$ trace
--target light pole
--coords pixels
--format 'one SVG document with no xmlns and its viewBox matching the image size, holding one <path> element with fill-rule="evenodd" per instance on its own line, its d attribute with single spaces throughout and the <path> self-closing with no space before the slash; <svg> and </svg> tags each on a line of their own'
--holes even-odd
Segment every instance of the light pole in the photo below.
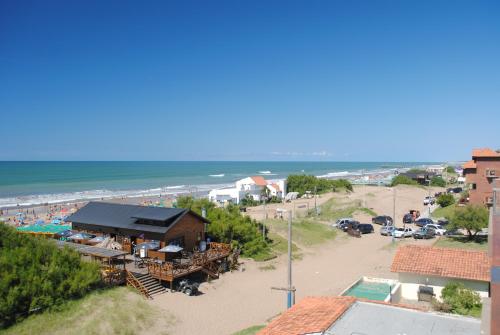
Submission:
<svg viewBox="0 0 500 335">
<path fill-rule="evenodd" d="M 292 217 L 291 212 L 289 212 L 288 223 L 288 281 L 287 304 L 287 308 L 291 308 L 295 301 L 295 291 L 293 290 L 292 281 Z"/>
<path fill-rule="evenodd" d="M 267 219 L 266 201 L 266 197 L 264 197 L 264 220 L 262 224 L 262 231 L 263 239 L 265 242 L 265 222 Z"/>
<path fill-rule="evenodd" d="M 428 216 L 430 219 L 431 215 L 431 181 L 429 178 L 428 182 L 429 186 L 428 187 Z"/>
<path fill-rule="evenodd" d="M 393 225 L 392 240 L 393 244 L 395 241 L 395 231 L 396 213 L 396 189 L 397 188 L 393 187 Z"/>
</svg>

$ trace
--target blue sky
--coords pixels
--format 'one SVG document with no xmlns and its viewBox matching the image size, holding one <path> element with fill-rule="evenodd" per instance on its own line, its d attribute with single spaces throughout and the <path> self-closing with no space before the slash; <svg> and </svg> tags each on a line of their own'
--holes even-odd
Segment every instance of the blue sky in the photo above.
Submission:
<svg viewBox="0 0 500 335">
<path fill-rule="evenodd" d="M 463 1 L 74 1 L 7 1 L 0 1 L 0 104 L 2 131 L 0 160 L 314 160 L 353 161 L 439 161 L 468 159 L 472 147 L 500 147 L 500 37 L 499 2 Z"/>
</svg>

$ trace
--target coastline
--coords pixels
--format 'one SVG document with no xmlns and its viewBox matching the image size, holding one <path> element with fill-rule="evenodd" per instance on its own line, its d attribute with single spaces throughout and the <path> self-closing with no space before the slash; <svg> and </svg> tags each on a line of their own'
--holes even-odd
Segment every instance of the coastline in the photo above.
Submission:
<svg viewBox="0 0 500 335">
<path fill-rule="evenodd" d="M 24 195 L 13 197 L 6 197 L 0 198 L 0 209 L 8 211 L 18 209 L 24 209 L 38 207 L 47 207 L 53 205 L 83 203 L 90 201 L 101 200 L 112 201 L 119 200 L 134 203 L 140 203 L 146 201 L 152 201 L 152 199 L 168 200 L 183 195 L 191 194 L 197 197 L 207 196 L 210 190 L 232 186 L 234 182 L 222 182 L 220 183 L 212 183 L 192 185 L 183 185 L 167 186 L 144 189 L 114 190 L 109 190 L 105 189 L 73 192 Z M 338 179 L 342 178 L 350 180 L 353 184 L 362 185 L 383 185 L 389 183 L 392 177 L 399 172 L 405 171 L 411 168 L 418 167 L 424 168 L 431 165 L 423 165 L 417 163 L 413 166 L 408 165 L 400 169 L 389 165 L 385 168 L 363 169 L 339 171 L 329 172 L 325 174 L 315 174 L 318 178 L 333 179 Z M 262 170 L 255 173 L 261 175 L 269 181 L 274 182 L 285 179 L 287 177 L 275 178 L 278 175 L 269 170 Z M 221 175 L 208 175 L 214 179 L 219 178 Z"/>
</svg>

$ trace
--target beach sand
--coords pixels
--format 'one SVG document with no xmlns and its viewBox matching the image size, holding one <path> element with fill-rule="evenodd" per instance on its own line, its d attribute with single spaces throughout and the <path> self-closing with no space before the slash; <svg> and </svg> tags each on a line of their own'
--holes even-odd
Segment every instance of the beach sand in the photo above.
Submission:
<svg viewBox="0 0 500 335">
<path fill-rule="evenodd" d="M 246 259 L 242 261 L 244 270 L 223 274 L 220 278 L 209 283 L 203 283 L 200 288 L 202 295 L 191 298 L 180 293 L 166 293 L 149 302 L 154 306 L 165 311 L 166 315 L 173 314 L 177 321 L 170 333 L 177 334 L 229 334 L 253 325 L 264 324 L 271 318 L 284 311 L 286 307 L 286 292 L 271 290 L 271 287 L 284 287 L 287 283 L 287 274 L 286 257 L 282 256 L 268 262 L 256 262 Z M 309 249 L 302 260 L 293 261 L 293 285 L 297 288 L 296 297 L 297 301 L 306 296 L 317 295 L 337 295 L 362 276 L 369 276 L 387 278 L 397 278 L 396 274 L 390 272 L 390 267 L 397 245 L 412 243 L 422 245 L 431 245 L 435 240 L 420 240 L 408 239 L 392 244 L 390 237 L 381 236 L 378 232 L 380 226 L 375 226 L 375 233 L 366 235 L 358 239 L 339 232 L 337 239 Z M 379 214 L 392 215 L 393 205 L 393 194 L 391 189 L 384 187 L 357 186 L 352 194 L 332 194 L 322 195 L 318 200 L 319 204 L 333 197 L 364 201 L 365 205 Z M 424 213 L 423 198 L 429 193 L 425 189 L 417 187 L 398 186 L 396 204 L 396 225 L 401 221 L 402 215 L 410 209 L 417 209 Z M 263 207 L 251 208 L 248 214 L 255 218 L 263 217 Z M 292 209 L 293 203 L 283 205 L 267 205 L 268 212 L 276 207 Z M 362 222 L 370 222 L 371 217 L 365 214 L 359 214 L 354 217 Z M 272 264 L 276 269 L 264 271 L 260 268 Z M 309 199 L 310 206 L 314 206 L 314 199 Z M 436 188 L 433 192 L 442 189 Z M 305 201 L 301 199 L 296 202 Z"/>
</svg>

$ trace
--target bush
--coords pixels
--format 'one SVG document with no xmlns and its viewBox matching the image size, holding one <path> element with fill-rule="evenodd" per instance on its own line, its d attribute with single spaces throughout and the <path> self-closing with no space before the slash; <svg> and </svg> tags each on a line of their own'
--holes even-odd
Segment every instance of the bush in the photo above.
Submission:
<svg viewBox="0 0 500 335">
<path fill-rule="evenodd" d="M 489 214 L 488 209 L 483 206 L 479 205 L 472 205 L 468 205 L 463 207 L 456 207 L 451 215 L 448 219 L 450 220 L 450 227 L 451 229 L 455 228 L 464 229 L 467 231 L 469 240 L 471 240 L 484 228 L 488 227 Z"/>
<path fill-rule="evenodd" d="M 308 191 L 313 192 L 316 190 L 317 193 L 320 194 L 333 191 L 335 192 L 341 189 L 345 189 L 349 191 L 353 190 L 352 184 L 348 180 L 342 179 L 335 179 L 335 180 L 320 178 L 310 175 L 289 175 L 287 179 L 287 184 L 288 192 L 298 192 L 300 196 L 304 194 Z"/>
<path fill-rule="evenodd" d="M 83 261 L 77 252 L 68 248 L 59 249 L 53 241 L 18 233 L 15 229 L 4 224 L 0 224 L 0 328 L 10 325 L 18 319 L 27 315 L 32 312 L 57 306 L 70 299 L 81 297 L 86 293 L 100 284 L 100 276 L 98 264 Z"/>
<path fill-rule="evenodd" d="M 393 187 L 397 185 L 403 184 L 406 185 L 417 185 L 418 183 L 412 179 L 404 175 L 397 175 L 399 176 L 395 176 L 392 180 L 390 186 Z"/>
<path fill-rule="evenodd" d="M 446 194 L 442 194 L 437 198 L 436 202 L 442 207 L 447 207 L 455 203 L 455 199 L 453 195 L 452 194 L 444 193 Z"/>
<path fill-rule="evenodd" d="M 456 173 L 455 168 L 451 166 L 447 166 L 445 170 L 448 174 L 454 174 Z"/>
<path fill-rule="evenodd" d="M 262 235 L 262 225 L 249 217 L 241 214 L 239 206 L 234 205 L 230 205 L 225 208 L 219 208 L 207 199 L 194 199 L 188 196 L 182 196 L 177 199 L 177 206 L 181 208 L 188 208 L 199 214 L 202 212 L 202 208 L 206 208 L 207 218 L 211 222 L 207 227 L 207 231 L 210 236 L 217 241 L 231 244 L 240 248 L 244 256 L 250 257 L 269 252 L 268 240 L 264 241 Z"/>
<path fill-rule="evenodd" d="M 464 287 L 463 283 L 451 282 L 446 285 L 443 289 L 441 293 L 442 298 L 444 303 L 449 306 L 451 312 L 458 314 L 464 315 L 468 315 L 475 312 L 476 310 L 480 310 L 481 306 L 481 299 L 478 293 Z"/>
<path fill-rule="evenodd" d="M 445 187 L 446 186 L 446 182 L 442 177 L 438 176 L 435 176 L 431 178 L 431 186 Z"/>
</svg>

